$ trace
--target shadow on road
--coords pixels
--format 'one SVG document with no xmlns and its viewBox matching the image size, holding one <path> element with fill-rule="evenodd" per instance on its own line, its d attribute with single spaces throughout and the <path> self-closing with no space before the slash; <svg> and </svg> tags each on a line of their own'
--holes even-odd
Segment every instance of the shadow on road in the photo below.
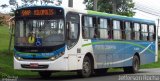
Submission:
<svg viewBox="0 0 160 81">
<path fill-rule="evenodd" d="M 54 76 L 54 73 L 50 78 L 46 79 L 45 79 L 38 77 L 30 78 L 32 77 L 28 78 L 21 78 L 17 79 L 21 81 L 22 80 L 23 81 L 27 80 L 25 81 L 32 80 L 38 80 L 36 81 L 42 80 L 46 80 L 44 81 L 49 80 L 49 81 L 52 80 L 58 81 L 71 80 L 77 80 L 84 79 L 75 74 L 71 75 L 66 75 Z M 105 78 L 110 77 L 121 75 L 127 74 L 123 72 L 109 72 L 105 75 L 93 75 L 93 76 L 86 79 L 93 79 L 101 77 L 107 77 Z M 141 71 L 138 73 L 147 73 L 142 71 Z"/>
</svg>

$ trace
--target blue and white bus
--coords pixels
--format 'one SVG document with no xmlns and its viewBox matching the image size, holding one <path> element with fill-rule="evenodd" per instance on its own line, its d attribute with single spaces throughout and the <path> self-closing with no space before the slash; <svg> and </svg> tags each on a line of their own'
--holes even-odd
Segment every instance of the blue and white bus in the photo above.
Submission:
<svg viewBox="0 0 160 81">
<path fill-rule="evenodd" d="M 89 77 L 94 73 L 98 74 L 102 74 L 106 73 L 108 68 L 119 67 L 124 68 L 124 72 L 134 73 L 138 72 L 140 65 L 155 62 L 157 61 L 158 51 L 157 53 L 158 47 L 156 26 L 154 21 L 146 20 L 135 18 L 123 16 L 111 14 L 99 12 L 87 10 L 77 10 L 70 8 L 66 8 L 50 6 L 32 6 L 20 8 L 15 11 L 15 33 L 14 56 L 14 69 L 21 70 L 28 70 L 35 71 L 39 72 L 40 76 L 47 77 L 51 76 L 51 73 L 55 71 L 77 71 L 77 74 L 83 77 Z"/>
</svg>

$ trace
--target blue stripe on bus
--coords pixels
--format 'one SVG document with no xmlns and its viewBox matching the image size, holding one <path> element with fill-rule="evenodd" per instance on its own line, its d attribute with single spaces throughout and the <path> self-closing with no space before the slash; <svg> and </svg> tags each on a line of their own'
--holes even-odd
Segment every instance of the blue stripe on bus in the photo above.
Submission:
<svg viewBox="0 0 160 81">
<path fill-rule="evenodd" d="M 15 56 L 22 57 L 23 58 L 48 58 L 59 55 L 60 54 L 63 52 L 65 52 L 65 46 L 55 51 L 48 53 L 29 53 L 19 52 L 15 50 L 14 49 Z M 36 57 L 34 57 L 34 56 L 35 56 Z"/>
<path fill-rule="evenodd" d="M 131 66 L 132 64 L 132 59 L 134 55 L 136 52 L 139 53 L 141 61 L 141 64 L 145 64 L 153 62 L 155 62 L 155 42 L 147 42 L 143 41 L 145 42 L 140 41 L 142 42 L 127 41 L 125 42 L 130 42 L 135 44 L 124 43 L 122 43 L 126 41 L 109 42 L 105 42 L 102 40 L 94 40 L 96 39 L 92 40 L 92 44 L 91 44 L 93 48 L 93 53 L 95 54 L 96 60 L 96 62 L 100 65 L 97 67 L 101 67 L 103 65 L 106 67 L 116 67 Z M 97 43 L 99 42 L 104 42 L 102 43 Z M 141 45 L 143 47 L 140 47 Z M 138 46 L 139 44 L 140 46 Z"/>
</svg>

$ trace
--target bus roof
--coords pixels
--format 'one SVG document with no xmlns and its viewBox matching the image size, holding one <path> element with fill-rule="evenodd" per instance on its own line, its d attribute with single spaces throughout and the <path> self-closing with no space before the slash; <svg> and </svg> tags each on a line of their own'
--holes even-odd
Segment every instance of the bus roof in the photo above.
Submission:
<svg viewBox="0 0 160 81">
<path fill-rule="evenodd" d="M 64 8 L 62 7 L 54 6 L 50 6 L 46 5 L 48 6 L 43 5 L 45 6 L 42 5 L 40 6 L 32 6 L 20 7 L 15 10 L 17 10 L 29 8 L 38 8 L 36 7 L 43 8 L 53 8 L 51 7 L 56 8 Z"/>
<path fill-rule="evenodd" d="M 72 8 L 64 8 L 65 10 L 70 11 L 76 12 L 80 13 L 87 14 L 95 16 L 101 16 L 105 18 L 108 18 L 121 20 L 134 22 L 143 23 L 151 24 L 155 24 L 155 21 L 151 20 L 149 20 L 137 18 L 130 17 L 124 16 L 113 14 L 106 13 L 102 12 L 100 12 L 89 10 L 79 10 Z M 27 7 L 19 7 L 17 10 L 21 9 L 32 8 L 40 7 L 45 8 L 52 8 L 50 7 L 57 8 L 62 8 L 64 7 L 50 6 L 29 6 Z"/>
<path fill-rule="evenodd" d="M 131 21 L 135 22 L 142 23 L 155 24 L 155 21 L 151 20 L 149 20 L 137 18 L 130 17 L 124 16 L 113 14 L 106 13 L 102 12 L 93 11 L 91 10 L 87 10 L 87 13 L 91 15 L 96 15 L 108 18 L 122 20 L 127 21 Z"/>
</svg>

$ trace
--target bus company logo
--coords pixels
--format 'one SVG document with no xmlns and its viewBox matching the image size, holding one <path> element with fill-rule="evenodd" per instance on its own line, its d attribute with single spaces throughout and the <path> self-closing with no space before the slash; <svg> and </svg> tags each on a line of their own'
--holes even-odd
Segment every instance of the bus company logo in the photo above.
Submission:
<svg viewBox="0 0 160 81">
<path fill-rule="evenodd" d="M 116 46 L 112 45 L 95 45 L 94 48 L 98 50 L 115 50 L 116 48 Z"/>
<path fill-rule="evenodd" d="M 42 53 L 42 56 L 46 56 L 55 55 L 54 53 Z"/>
</svg>

